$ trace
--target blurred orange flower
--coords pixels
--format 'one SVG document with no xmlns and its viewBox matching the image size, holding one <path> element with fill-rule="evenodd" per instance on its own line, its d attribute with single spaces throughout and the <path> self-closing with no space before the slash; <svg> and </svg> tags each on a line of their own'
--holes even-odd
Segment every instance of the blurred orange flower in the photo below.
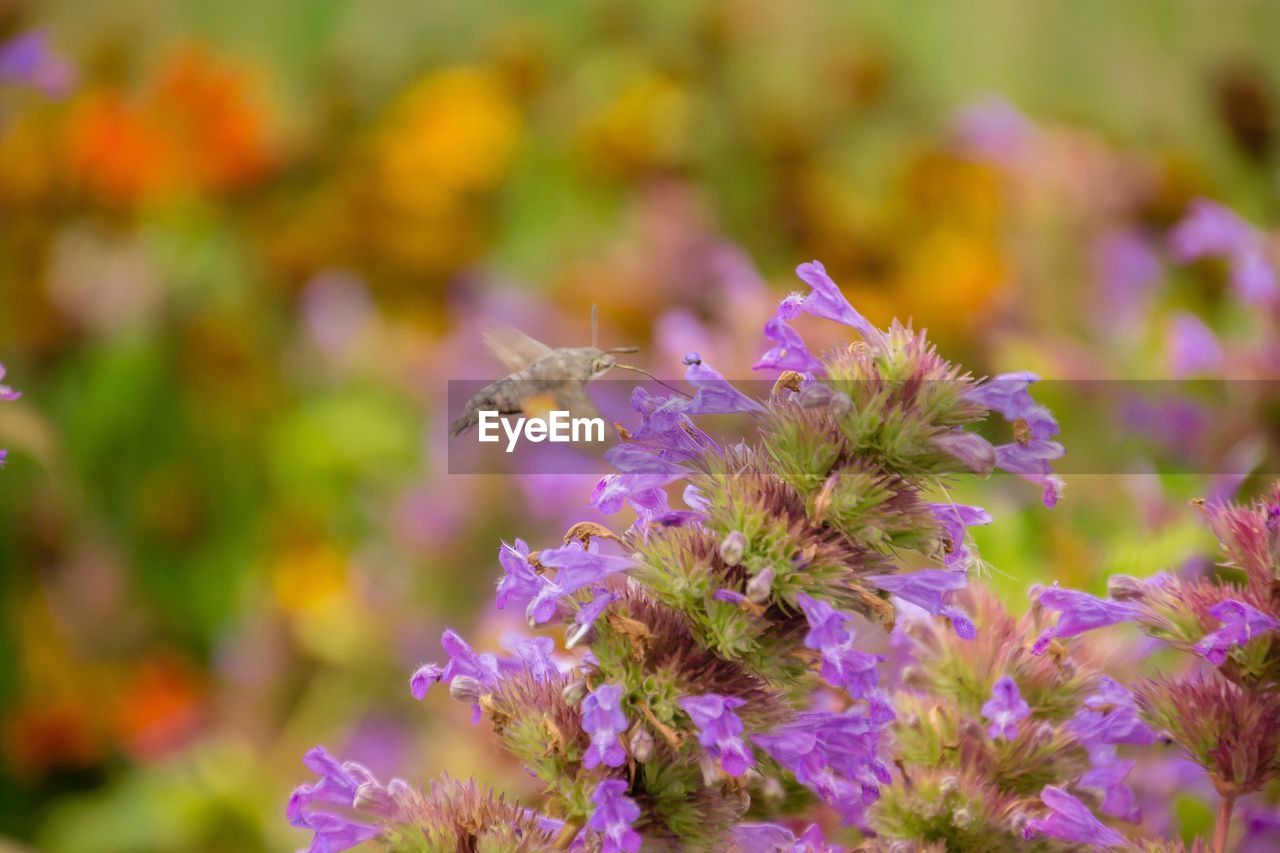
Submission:
<svg viewBox="0 0 1280 853">
<path fill-rule="evenodd" d="M 274 160 L 264 109 L 253 97 L 253 80 L 243 69 L 195 45 L 173 55 L 141 98 L 110 85 L 90 89 L 71 105 L 65 152 L 70 178 L 102 202 L 123 206 L 167 201 L 184 193 L 219 193 L 237 190 L 254 183 L 268 172 Z"/>
<path fill-rule="evenodd" d="M 175 655 L 162 652 L 140 661 L 126 677 L 122 686 L 116 718 L 117 736 L 123 748 L 137 760 L 155 760 L 184 745 L 197 730 L 203 715 L 205 688 L 202 676 L 188 661 Z"/>
</svg>

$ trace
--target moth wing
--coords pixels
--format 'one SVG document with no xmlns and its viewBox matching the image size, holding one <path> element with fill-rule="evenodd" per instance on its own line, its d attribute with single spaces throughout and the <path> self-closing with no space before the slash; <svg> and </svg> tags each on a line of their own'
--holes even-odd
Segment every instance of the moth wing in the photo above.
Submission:
<svg viewBox="0 0 1280 853">
<path fill-rule="evenodd" d="M 596 406 L 587 393 L 585 383 L 569 381 L 560 385 L 552 393 L 559 408 L 569 412 L 571 417 L 576 418 L 588 417 L 587 418 L 599 417 L 599 412 Z"/>
<path fill-rule="evenodd" d="M 513 327 L 500 324 L 487 324 L 482 331 L 482 338 L 486 346 L 493 355 L 505 368 L 514 373 L 521 370 L 552 352 L 550 347 Z"/>
</svg>

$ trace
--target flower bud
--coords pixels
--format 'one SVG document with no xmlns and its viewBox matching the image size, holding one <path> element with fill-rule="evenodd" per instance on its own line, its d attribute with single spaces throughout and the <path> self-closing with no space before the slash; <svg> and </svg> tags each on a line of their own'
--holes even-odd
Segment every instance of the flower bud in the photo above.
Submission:
<svg viewBox="0 0 1280 853">
<path fill-rule="evenodd" d="M 1113 599 L 1122 601 L 1142 599 L 1146 586 L 1142 580 L 1128 575 L 1113 575 L 1108 580 L 1108 593 Z"/>
<path fill-rule="evenodd" d="M 952 815 L 952 822 L 956 827 L 963 828 L 969 826 L 973 821 L 973 816 L 969 809 L 962 807 L 954 811 Z"/>
<path fill-rule="evenodd" d="M 652 757 L 655 743 L 653 736 L 644 725 L 637 724 L 633 729 L 629 738 L 629 750 L 632 757 L 639 763 L 645 763 Z"/>
<path fill-rule="evenodd" d="M 355 810 L 379 816 L 386 819 L 395 820 L 400 813 L 400 805 L 391 795 L 388 790 L 375 783 L 365 783 L 358 786 L 352 806 Z"/>
<path fill-rule="evenodd" d="M 414 809 L 421 808 L 422 804 L 421 794 L 404 780 L 399 778 L 394 778 L 387 784 L 387 792 L 395 801 L 401 812 L 407 812 Z"/>
<path fill-rule="evenodd" d="M 934 439 L 935 446 L 940 450 L 952 456 L 968 470 L 982 476 L 989 475 L 997 464 L 995 448 L 985 439 L 977 434 L 965 432 L 946 433 Z"/>
<path fill-rule="evenodd" d="M 1038 746 L 1047 746 L 1052 743 L 1056 735 L 1056 731 L 1053 725 L 1048 722 L 1041 722 L 1033 729 L 1032 743 Z"/>
<path fill-rule="evenodd" d="M 940 793 L 944 796 L 951 796 L 959 790 L 960 784 L 958 778 L 953 775 L 947 775 L 940 781 Z"/>
<path fill-rule="evenodd" d="M 754 604 L 762 604 L 770 598 L 772 591 L 772 585 L 774 578 L 774 572 L 772 568 L 766 568 L 751 579 L 746 586 L 746 598 Z"/>
<path fill-rule="evenodd" d="M 852 402 L 848 394 L 836 390 L 826 383 L 814 381 L 802 386 L 797 398 L 798 404 L 803 408 L 810 409 L 828 407 L 838 417 L 846 414 L 852 409 Z"/>
<path fill-rule="evenodd" d="M 580 623 L 574 622 L 567 628 L 565 638 L 565 649 L 572 649 L 586 637 L 592 630 L 594 623 Z"/>
<path fill-rule="evenodd" d="M 476 703 L 485 691 L 482 684 L 476 679 L 470 676 L 458 675 L 451 680 L 449 688 L 450 695 L 454 700 L 467 703 Z"/>
<path fill-rule="evenodd" d="M 719 778 L 719 769 L 715 760 L 704 752 L 700 756 L 699 764 L 704 784 L 708 787 L 714 786 Z"/>
<path fill-rule="evenodd" d="M 760 788 L 762 796 L 766 802 L 778 804 L 783 802 L 786 797 L 786 791 L 780 780 L 772 776 L 765 777 Z"/>
<path fill-rule="evenodd" d="M 578 705 L 588 692 L 586 682 L 580 679 L 569 682 L 562 690 L 562 697 L 566 704 L 572 707 Z"/>
<path fill-rule="evenodd" d="M 728 566 L 737 566 L 742 560 L 747 544 L 746 536 L 739 531 L 732 531 L 720 544 L 719 552 L 722 559 Z"/>
</svg>

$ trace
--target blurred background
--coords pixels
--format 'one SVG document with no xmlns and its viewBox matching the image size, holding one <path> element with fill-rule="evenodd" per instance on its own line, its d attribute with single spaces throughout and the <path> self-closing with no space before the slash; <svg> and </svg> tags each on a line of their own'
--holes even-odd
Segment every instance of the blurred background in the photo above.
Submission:
<svg viewBox="0 0 1280 853">
<path fill-rule="evenodd" d="M 406 0 L 0 0 L 0 359 L 23 399 L 0 406 L 0 645 L 0 849 L 54 851 L 283 851 L 307 843 L 282 817 L 304 750 L 319 742 L 385 776 L 476 775 L 522 797 L 537 794 L 440 690 L 416 704 L 406 683 L 414 664 L 436 657 L 445 624 L 490 648 L 520 621 L 492 609 L 499 542 L 521 536 L 538 548 L 583 518 L 592 477 L 448 475 L 445 455 L 445 382 L 499 375 L 477 332 L 482 320 L 508 322 L 555 346 L 585 345 L 595 302 L 604 343 L 641 345 L 637 363 L 670 377 L 693 349 L 731 377 L 744 377 L 764 346 L 758 331 L 802 261 L 818 258 L 875 323 L 897 316 L 927 327 L 944 353 L 982 374 L 1025 368 L 1064 379 L 1280 378 L 1276 306 L 1241 298 L 1222 263 L 1177 264 L 1166 236 L 1198 195 L 1225 201 L 1268 236 L 1280 216 L 1277 164 L 1280 4 L 1269 2 L 871 2 L 696 0 L 429 3 Z M 1151 439 L 1151 476 L 1071 476 L 1063 504 L 1046 513 L 1035 490 L 1013 480 L 956 487 L 991 508 L 997 524 L 977 533 L 990 581 L 1018 608 L 1037 581 L 1098 588 L 1110 571 L 1141 573 L 1202 562 L 1213 553 L 1188 498 L 1256 492 L 1280 431 L 1280 404 L 1267 399 L 1231 416 L 1135 408 L 1118 427 Z M 1196 454 L 1198 475 L 1161 473 L 1169 455 Z M 818 343 L 839 330 L 804 327 Z"/>
</svg>

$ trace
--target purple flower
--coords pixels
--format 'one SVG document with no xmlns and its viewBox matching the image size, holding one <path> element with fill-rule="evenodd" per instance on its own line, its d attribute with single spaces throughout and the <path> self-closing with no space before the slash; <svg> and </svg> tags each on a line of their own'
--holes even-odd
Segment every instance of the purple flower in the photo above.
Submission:
<svg viewBox="0 0 1280 853">
<path fill-rule="evenodd" d="M 1105 307 L 1103 319 L 1122 329 L 1130 326 L 1140 319 L 1153 286 L 1158 282 L 1162 272 L 1159 258 L 1146 237 L 1134 228 L 1106 232 L 1095 245 L 1094 255 L 1095 277 L 1102 289 Z"/>
<path fill-rule="evenodd" d="M 623 444 L 610 448 L 605 454 L 605 459 L 620 471 L 602 478 L 593 491 L 590 500 L 591 504 L 606 514 L 613 514 L 621 509 L 625 500 L 639 493 L 662 487 L 686 475 L 689 471 L 677 463 L 632 444 Z"/>
<path fill-rule="evenodd" d="M 642 838 L 631 826 L 641 815 L 640 807 L 627 795 L 627 782 L 617 779 L 607 779 L 599 782 L 592 795 L 592 802 L 595 807 L 586 826 L 602 835 L 602 853 L 636 853 L 641 847 Z"/>
<path fill-rule="evenodd" d="M 1232 284 L 1243 301 L 1253 304 L 1271 302 L 1280 294 L 1280 288 L 1275 269 L 1268 257 L 1265 236 L 1224 205 L 1202 198 L 1192 202 L 1188 214 L 1170 235 L 1170 245 L 1177 260 L 1186 263 L 1205 257 L 1221 257 L 1229 263 Z"/>
<path fill-rule="evenodd" d="M 732 831 L 736 849 L 744 853 L 842 853 L 843 848 L 827 843 L 818 824 L 809 825 L 798 837 L 792 830 L 780 825 L 771 823 L 742 823 L 735 826 Z"/>
<path fill-rule="evenodd" d="M 630 433 L 626 440 L 629 445 L 644 447 L 658 454 L 661 458 L 676 461 L 692 459 L 707 449 L 716 447 L 715 442 L 703 431 L 694 424 L 688 413 L 690 398 L 675 395 L 659 396 L 651 394 L 641 386 L 633 390 L 630 405 L 641 417 L 640 425 Z"/>
<path fill-rule="evenodd" d="M 686 354 L 684 361 L 686 368 L 685 378 L 697 389 L 695 395 L 687 404 L 686 412 L 691 415 L 712 414 L 725 414 L 762 411 L 763 407 L 757 402 L 736 389 L 716 370 L 702 361 L 697 352 Z"/>
<path fill-rule="evenodd" d="M 574 616 L 574 627 L 569 634 L 565 644 L 571 649 L 591 629 L 596 619 L 615 601 L 621 596 L 602 587 L 595 591 L 592 601 L 581 607 Z"/>
<path fill-rule="evenodd" d="M 1021 695 L 1017 686 L 1011 677 L 1005 676 L 995 683 L 991 697 L 983 706 L 981 710 L 982 716 L 992 722 L 987 732 L 991 738 L 1013 739 L 1017 733 L 1017 723 L 1030 715 L 1030 708 Z"/>
<path fill-rule="evenodd" d="M 848 619 L 846 615 L 834 609 L 830 604 L 813 598 L 803 593 L 797 593 L 796 599 L 808 622 L 810 629 L 805 638 L 805 647 L 819 651 L 840 646 L 852 639 L 852 635 L 844 626 Z"/>
<path fill-rule="evenodd" d="M 1025 443 L 1015 442 L 995 447 L 997 467 L 1042 487 L 1043 491 L 1042 501 L 1046 507 L 1053 508 L 1060 499 L 1065 486 L 1061 478 L 1052 473 L 1051 460 L 1061 457 L 1065 451 L 1057 441 L 1033 440 Z"/>
<path fill-rule="evenodd" d="M 411 694 L 417 699 L 423 699 L 431 685 L 438 682 L 452 683 L 454 678 L 461 675 L 473 678 L 484 687 L 492 689 L 502 677 L 502 665 L 496 656 L 490 653 L 477 653 L 454 631 L 446 629 L 441 638 L 442 645 L 451 660 L 442 668 L 435 664 L 425 664 L 413 673 L 410 680 Z M 482 710 L 478 703 L 473 703 L 472 723 L 478 723 L 482 715 Z"/>
<path fill-rule="evenodd" d="M 1041 800 L 1051 811 L 1044 819 L 1035 819 L 1028 822 L 1023 831 L 1023 837 L 1029 839 L 1041 834 L 1070 842 L 1107 848 L 1124 846 L 1127 842 L 1123 836 L 1100 822 L 1084 804 L 1061 788 L 1047 785 L 1041 792 Z"/>
<path fill-rule="evenodd" d="M 21 392 L 14 390 L 9 385 L 0 384 L 0 401 L 15 401 L 21 397 Z M 6 370 L 3 364 L 0 364 L 0 380 L 3 380 L 6 374 Z"/>
<path fill-rule="evenodd" d="M 710 504 L 708 500 L 697 486 L 690 484 L 685 487 L 682 496 L 683 501 L 690 509 L 702 514 L 706 514 L 710 508 Z"/>
<path fill-rule="evenodd" d="M 42 29 L 34 29 L 21 34 L 0 46 L 0 81 L 13 82 L 36 88 L 52 98 L 66 94 L 72 84 L 74 77 L 73 69 L 68 62 L 53 52 L 48 42 L 47 33 Z"/>
<path fill-rule="evenodd" d="M 443 668 L 434 663 L 428 663 L 420 666 L 412 675 L 410 681 L 411 696 L 420 701 L 424 699 L 430 687 L 441 680 L 443 673 Z"/>
<path fill-rule="evenodd" d="M 495 602 L 498 609 L 504 609 L 507 604 L 528 604 L 536 599 L 539 603 L 538 610 L 527 613 L 532 624 L 541 624 L 553 618 L 556 610 L 554 598 L 544 594 L 550 584 L 549 580 L 537 573 L 529 560 L 530 549 L 522 539 L 516 539 L 514 545 L 503 544 L 499 551 L 499 561 L 505 573 L 498 584 Z"/>
<path fill-rule="evenodd" d="M 764 336 L 776 344 L 766 351 L 754 365 L 753 369 L 793 370 L 803 373 L 820 375 L 825 371 L 822 362 L 808 350 L 803 340 L 797 332 L 783 320 L 776 316 L 766 321 L 763 332 Z"/>
<path fill-rule="evenodd" d="M 591 742 L 583 757 L 583 766 L 588 769 L 593 769 L 602 763 L 610 767 L 619 767 L 626 763 L 626 753 L 620 736 L 627 728 L 627 719 L 621 708 L 622 686 L 613 684 L 602 684 L 584 699 L 582 705 L 582 727 L 590 736 Z"/>
<path fill-rule="evenodd" d="M 829 684 L 845 690 L 853 697 L 867 700 L 877 714 L 883 714 L 891 709 L 875 689 L 878 681 L 877 667 L 883 658 L 856 649 L 853 645 L 854 633 L 846 627 L 849 617 L 826 603 L 799 592 L 795 598 L 805 615 L 810 627 L 804 642 L 806 647 L 820 652 L 822 659 L 821 675 Z"/>
<path fill-rule="evenodd" d="M 511 641 L 509 647 L 515 654 L 518 660 L 536 681 L 544 681 L 554 674 L 559 675 L 559 670 L 552 659 L 555 644 L 550 637 L 518 637 Z"/>
<path fill-rule="evenodd" d="M 959 144 L 969 156 L 1008 168 L 1018 165 L 1026 155 L 1035 136 L 1035 128 L 1031 121 L 1004 99 L 996 96 L 988 96 L 962 108 L 955 117 L 954 133 Z"/>
<path fill-rule="evenodd" d="M 699 742 L 713 759 L 718 759 L 726 775 L 740 777 L 753 763 L 752 757 L 741 737 L 744 730 L 743 722 L 732 710 L 746 704 L 741 698 L 721 696 L 717 694 L 706 694 L 695 696 L 686 696 L 677 700 L 677 705 L 690 716 L 699 731 Z"/>
<path fill-rule="evenodd" d="M 558 569 L 554 584 L 566 594 L 572 593 L 597 583 L 614 574 L 626 571 L 634 566 L 634 562 L 626 556 L 607 555 L 599 553 L 594 544 L 586 548 L 576 541 L 562 547 L 541 551 L 537 557 L 542 566 Z"/>
<path fill-rule="evenodd" d="M 966 612 L 958 606 L 944 606 L 940 614 L 951 622 L 953 629 L 960 638 L 967 640 L 974 640 L 977 635 L 976 627 Z"/>
<path fill-rule="evenodd" d="M 929 505 L 932 514 L 941 523 L 950 543 L 944 557 L 944 563 L 949 570 L 966 570 L 971 562 L 971 553 L 966 544 L 968 538 L 967 527 L 990 524 L 993 519 L 988 512 L 980 507 L 963 505 L 934 503 Z"/>
<path fill-rule="evenodd" d="M 679 527 L 703 519 L 702 513 L 694 510 L 671 510 L 668 497 L 664 489 L 656 488 L 631 494 L 627 499 L 638 516 L 634 527 L 644 535 L 650 526 Z"/>
<path fill-rule="evenodd" d="M 811 712 L 799 714 L 793 722 L 770 733 L 751 736 L 752 740 L 795 776 L 798 782 L 808 787 L 839 811 L 847 823 L 857 822 L 861 817 L 863 809 L 879 797 L 878 785 L 892 782 L 888 769 L 877 756 L 879 732 L 886 723 L 855 712 L 836 713 Z"/>
<path fill-rule="evenodd" d="M 809 294 L 792 293 L 780 305 L 776 314 L 781 320 L 793 319 L 803 313 L 837 322 L 856 329 L 866 338 L 880 337 L 879 331 L 849 303 L 820 262 L 816 260 L 796 267 L 796 275 L 812 288 Z"/>
<path fill-rule="evenodd" d="M 1080 741 L 1092 751 L 1115 744 L 1152 744 L 1156 739 L 1154 732 L 1140 719 L 1134 698 L 1128 690 L 1109 677 L 1101 676 L 1096 691 L 1083 699 L 1083 707 L 1076 712 L 1069 725 Z"/>
<path fill-rule="evenodd" d="M 1209 610 L 1209 614 L 1223 623 L 1221 627 L 1204 637 L 1195 647 L 1195 651 L 1216 666 L 1223 666 L 1232 648 L 1246 643 L 1251 639 L 1263 633 L 1280 629 L 1280 621 L 1242 602 L 1228 599 L 1218 603 Z"/>
<path fill-rule="evenodd" d="M 992 444 L 981 436 L 974 433 L 959 430 L 946 433 L 934 439 L 934 443 L 939 449 L 955 458 L 968 470 L 982 476 L 989 475 L 996 465 L 996 451 Z"/>
<path fill-rule="evenodd" d="M 968 390 L 965 395 L 967 399 L 999 413 L 1008 423 L 1015 423 L 1020 420 L 1026 423 L 1033 439 L 1047 439 L 1057 434 L 1058 424 L 1048 409 L 1036 403 L 1027 389 L 1041 378 L 1032 372 L 1024 371 L 998 375 Z"/>
<path fill-rule="evenodd" d="M 1015 425 L 1017 441 L 995 447 L 996 466 L 1043 487 L 1043 503 L 1051 509 L 1060 498 L 1064 487 L 1062 480 L 1052 473 L 1050 462 L 1064 454 L 1061 444 L 1049 440 L 1059 432 L 1059 425 L 1050 411 L 1033 400 L 1028 389 L 1040 377 L 1030 372 L 1000 374 L 969 390 L 965 395 L 968 399 L 999 413 L 1009 422 Z"/>
<path fill-rule="evenodd" d="M 934 615 L 948 618 L 959 635 L 970 640 L 974 634 L 973 626 L 961 608 L 946 606 L 945 599 L 950 593 L 964 588 L 968 582 L 966 573 L 962 571 L 927 569 L 914 572 L 869 576 L 865 578 L 868 582 Z"/>
<path fill-rule="evenodd" d="M 1232 210 L 1224 205 L 1205 198 L 1197 198 L 1190 203 L 1188 214 L 1172 231 L 1169 238 L 1171 249 L 1178 260 L 1185 263 L 1204 257 L 1229 255 L 1252 243 L 1257 237 L 1256 231 Z"/>
<path fill-rule="evenodd" d="M 578 591 L 602 582 L 608 576 L 630 569 L 634 564 L 628 557 L 600 554 L 595 542 L 586 547 L 575 541 L 559 548 L 544 550 L 538 553 L 538 561 L 543 567 L 558 569 L 554 581 L 540 576 L 541 585 L 536 594 L 529 602 L 526 613 L 531 624 L 536 625 L 550 620 L 559 612 L 560 601 Z"/>
<path fill-rule="evenodd" d="M 1223 367 L 1224 354 L 1218 339 L 1205 323 L 1194 315 L 1186 312 L 1179 312 L 1170 319 L 1166 341 L 1166 359 L 1169 371 L 1176 379 L 1197 375 L 1210 375 L 1219 373 Z"/>
<path fill-rule="evenodd" d="M 723 588 L 715 590 L 713 594 L 713 600 L 742 605 L 751 604 L 750 600 L 743 594 L 733 590 Z"/>
<path fill-rule="evenodd" d="M 1132 761 L 1123 761 L 1112 759 L 1096 765 L 1081 776 L 1078 783 L 1080 787 L 1101 790 L 1103 798 L 1100 808 L 1104 814 L 1133 823 L 1141 821 L 1141 811 L 1134 792 L 1125 780 L 1136 763 Z"/>
<path fill-rule="evenodd" d="M 1052 587 L 1033 590 L 1033 595 L 1041 607 L 1061 613 L 1057 624 L 1043 632 L 1034 643 L 1031 651 L 1033 655 L 1042 655 L 1053 639 L 1071 637 L 1098 628 L 1135 619 L 1141 614 L 1140 608 L 1128 603 L 1100 599 L 1083 592 L 1059 588 L 1056 584 Z"/>
<path fill-rule="evenodd" d="M 13 401 L 21 398 L 21 393 L 4 384 L 0 384 L 0 401 Z M 0 449 L 0 467 L 3 467 L 7 459 L 7 449 Z M 0 380 L 3 380 L 6 372 L 4 365 L 0 363 Z"/>
<path fill-rule="evenodd" d="M 340 853 L 378 836 L 381 832 L 377 827 L 324 811 L 316 811 L 315 806 L 330 805 L 349 810 L 355 806 L 357 795 L 362 785 L 371 784 L 376 785 L 377 781 L 367 769 L 354 762 L 340 763 L 322 747 L 318 746 L 306 753 L 303 763 L 321 778 L 315 784 L 298 786 L 292 793 L 286 807 L 286 816 L 292 826 L 311 830 L 314 834 L 307 853 Z"/>
</svg>

